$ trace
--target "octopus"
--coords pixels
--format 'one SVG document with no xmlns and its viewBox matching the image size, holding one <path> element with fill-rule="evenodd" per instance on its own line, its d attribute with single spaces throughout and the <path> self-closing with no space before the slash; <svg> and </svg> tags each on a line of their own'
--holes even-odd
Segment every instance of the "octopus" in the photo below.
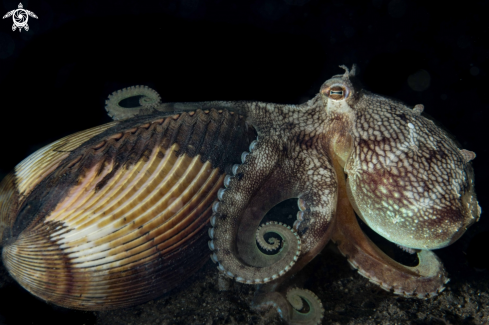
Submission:
<svg viewBox="0 0 489 325">
<path fill-rule="evenodd" d="M 474 175 L 470 162 L 476 154 L 458 147 L 447 133 L 422 115 L 424 107 L 420 104 L 411 108 L 400 102 L 363 90 L 355 75 L 355 68 L 340 67 L 346 71 L 326 81 L 315 97 L 300 105 L 287 105 L 250 101 L 220 101 L 189 103 L 162 103 L 158 93 L 146 87 L 136 86 L 117 91 L 108 97 L 106 109 L 114 122 L 56 142 L 22 163 L 1 184 L 3 199 L 0 203 L 0 226 L 3 230 L 3 260 L 9 271 L 26 289 L 46 300 L 72 308 L 94 310 L 130 306 L 152 299 L 176 286 L 210 257 L 222 276 L 246 284 L 260 286 L 252 306 L 258 309 L 274 307 L 289 324 L 319 324 L 325 309 L 312 291 L 289 286 L 288 280 L 318 255 L 329 241 L 333 241 L 352 267 L 371 282 L 397 295 L 422 299 L 433 297 L 442 292 L 449 280 L 441 261 L 432 251 L 453 244 L 481 215 L 474 188 Z M 400 264 L 381 251 L 361 230 L 357 216 L 377 234 L 418 257 L 419 264 L 413 267 Z M 299 210 L 292 226 L 273 221 L 262 223 L 264 217 L 271 208 L 290 198 L 296 198 Z M 35 262 L 36 251 L 31 244 L 40 241 L 47 263 Z M 65 279 L 63 290 L 51 286 L 53 277 Z M 143 187 L 133 180 L 140 176 L 153 180 Z M 126 107 L 124 101 L 138 99 L 136 107 Z M 139 197 L 121 195 L 123 191 L 138 193 Z M 36 278 L 28 271 L 29 267 L 37 270 Z M 123 294 L 132 287 L 130 296 Z"/>
</svg>

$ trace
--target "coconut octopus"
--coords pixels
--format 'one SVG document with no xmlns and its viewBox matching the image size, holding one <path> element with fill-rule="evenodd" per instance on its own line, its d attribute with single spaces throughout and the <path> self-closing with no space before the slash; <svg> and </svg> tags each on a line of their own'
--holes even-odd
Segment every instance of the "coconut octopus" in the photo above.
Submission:
<svg viewBox="0 0 489 325">
<path fill-rule="evenodd" d="M 106 108 L 114 122 L 66 137 L 38 151 L 19 164 L 0 184 L 0 227 L 3 247 L 2 259 L 10 274 L 26 289 L 42 299 L 68 308 L 98 310 L 132 306 L 152 299 L 173 288 L 205 263 L 209 255 L 222 275 L 246 284 L 262 284 L 254 303 L 255 308 L 275 307 L 290 324 L 320 324 L 324 312 L 321 302 L 311 291 L 295 288 L 285 291 L 283 281 L 304 267 L 332 240 L 351 265 L 363 276 L 384 289 L 406 297 L 429 298 L 441 292 L 448 279 L 441 262 L 431 250 L 444 247 L 454 242 L 479 218 L 481 211 L 476 199 L 473 172 L 469 161 L 476 157 L 472 151 L 462 150 L 433 122 L 422 116 L 423 104 L 412 109 L 401 103 L 363 90 L 355 77 L 355 70 L 341 66 L 346 72 L 326 81 L 314 98 L 300 105 L 283 105 L 251 101 L 182 103 L 162 103 L 156 91 L 140 86 L 126 88 L 109 96 Z M 355 213 L 373 230 L 388 240 L 418 255 L 419 265 L 410 268 L 391 259 L 372 243 L 360 229 Z M 272 207 L 289 198 L 298 198 L 299 213 L 292 227 L 278 222 L 261 223 L 264 216 Z M 139 99 L 137 107 L 125 107 L 124 100 Z"/>
</svg>

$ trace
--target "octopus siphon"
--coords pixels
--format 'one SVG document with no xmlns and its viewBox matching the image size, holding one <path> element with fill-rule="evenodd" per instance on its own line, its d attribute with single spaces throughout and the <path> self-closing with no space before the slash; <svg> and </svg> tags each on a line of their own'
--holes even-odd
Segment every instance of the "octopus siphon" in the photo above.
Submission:
<svg viewBox="0 0 489 325">
<path fill-rule="evenodd" d="M 422 115 L 423 104 L 411 108 L 400 102 L 364 91 L 355 76 L 355 65 L 351 70 L 341 65 L 345 72 L 326 81 L 314 98 L 300 105 L 286 105 L 249 101 L 222 101 L 187 103 L 162 103 L 159 94 L 143 85 L 127 88 L 109 95 L 106 109 L 114 121 L 61 139 L 39 150 L 20 163 L 0 184 L 0 233 L 3 261 L 10 274 L 27 290 L 46 301 L 70 308 L 86 310 L 105 310 L 136 305 L 157 297 L 178 285 L 211 258 L 221 275 L 242 283 L 261 286 L 252 306 L 258 309 L 274 307 L 289 324 L 319 324 L 324 312 L 321 302 L 312 291 L 286 287 L 287 280 L 315 258 L 329 241 L 333 241 L 352 267 L 371 282 L 397 295 L 424 299 L 440 294 L 449 280 L 440 259 L 431 251 L 453 244 L 481 215 L 474 189 L 474 176 L 470 161 L 475 158 L 475 153 L 458 147 L 444 131 Z M 413 267 L 402 265 L 384 254 L 361 230 L 357 216 L 377 234 L 418 256 L 419 264 Z M 270 208 L 290 198 L 297 198 L 299 210 L 293 226 L 273 221 L 261 223 Z M 131 108 L 123 103 L 135 98 L 139 102 Z"/>
</svg>

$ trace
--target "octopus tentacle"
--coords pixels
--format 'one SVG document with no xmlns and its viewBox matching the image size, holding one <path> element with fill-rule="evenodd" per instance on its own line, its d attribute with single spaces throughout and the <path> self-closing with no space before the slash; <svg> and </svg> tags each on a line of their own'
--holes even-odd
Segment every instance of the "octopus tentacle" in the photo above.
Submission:
<svg viewBox="0 0 489 325">
<path fill-rule="evenodd" d="M 267 222 L 267 223 L 259 227 L 256 234 L 256 240 L 258 244 L 259 244 L 261 248 L 267 251 L 274 251 L 278 249 L 281 245 L 281 241 L 279 239 L 272 237 L 268 239 L 268 243 L 265 239 L 265 234 L 269 232 L 273 232 L 276 227 L 273 227 L 274 223 L 281 226 L 285 226 L 290 229 L 290 227 L 282 224 L 283 223 L 271 222 Z"/>
<path fill-rule="evenodd" d="M 149 110 L 158 106 L 161 102 L 160 95 L 154 90 L 146 86 L 136 85 L 138 86 L 133 86 L 116 91 L 111 94 L 106 101 L 106 110 L 111 117 L 115 120 L 121 120 L 132 117 L 144 110 Z M 120 106 L 120 102 L 125 99 L 136 96 L 141 96 L 139 102 L 140 106 L 129 108 Z"/>
<path fill-rule="evenodd" d="M 218 269 L 227 276 L 236 279 L 236 281 L 250 284 L 255 283 L 265 283 L 273 280 L 285 274 L 295 263 L 301 251 L 301 240 L 295 231 L 286 226 L 274 223 L 262 226 L 266 231 L 273 231 L 282 238 L 283 246 L 275 255 L 266 255 L 259 250 L 255 239 L 258 226 L 262 218 L 271 207 L 285 199 L 291 197 L 290 192 L 277 190 L 280 180 L 275 173 L 276 165 L 279 154 L 273 150 L 274 144 L 263 141 L 253 144 L 252 153 L 245 152 L 242 156 L 243 164 L 233 168 L 234 176 L 227 175 L 223 183 L 228 189 L 219 191 L 218 198 L 223 199 L 215 203 L 213 207 L 214 214 L 211 218 L 211 225 L 209 247 L 213 252 L 211 256 L 212 260 L 218 263 Z M 275 191 L 270 190 L 275 187 Z"/>
<path fill-rule="evenodd" d="M 336 208 L 337 190 L 335 171 L 328 160 L 318 154 L 313 158 L 308 153 L 301 153 L 299 159 L 303 164 L 308 166 L 310 172 L 306 173 L 299 173 L 297 182 L 297 186 L 301 192 L 298 196 L 298 206 L 300 211 L 297 214 L 297 219 L 294 224 L 294 229 L 296 229 L 300 235 L 303 243 L 301 261 L 304 265 L 310 262 L 324 247 L 329 240 L 333 229 L 333 225 Z"/>
<path fill-rule="evenodd" d="M 118 90 L 109 95 L 106 101 L 106 110 L 109 116 L 114 120 L 124 120 L 139 115 L 146 115 L 158 111 L 168 113 L 177 113 L 195 111 L 199 109 L 206 111 L 214 109 L 219 111 L 228 110 L 231 114 L 238 113 L 242 117 L 247 115 L 253 105 L 253 102 L 243 101 L 218 101 L 196 102 L 170 102 L 162 103 L 161 98 L 158 92 L 146 86 L 138 85 Z M 139 106 L 135 105 L 132 107 L 122 107 L 119 102 L 132 97 L 139 97 L 138 101 Z"/>
<path fill-rule="evenodd" d="M 324 314 L 324 309 L 322 304 L 319 298 L 312 292 L 308 290 L 296 288 L 288 289 L 287 296 L 287 300 L 291 305 L 294 309 L 293 311 L 293 315 L 291 318 L 291 322 L 297 324 L 320 324 Z M 309 311 L 306 313 L 301 313 L 300 310 L 304 309 L 303 302 L 304 301 L 308 302 Z"/>
<path fill-rule="evenodd" d="M 261 296 L 259 300 L 255 302 L 255 309 L 264 309 L 270 306 L 274 307 L 282 318 L 289 324 L 294 325 L 313 325 L 320 324 L 324 315 L 324 309 L 322 304 L 318 297 L 312 292 L 305 289 L 293 288 L 288 290 L 286 296 L 285 296 L 278 292 L 272 292 Z M 307 304 L 308 307 L 304 308 L 304 300 Z M 307 308 L 307 311 L 303 312 L 301 311 Z"/>
<path fill-rule="evenodd" d="M 405 266 L 391 259 L 367 239 L 363 239 L 363 246 L 352 248 L 353 244 L 348 242 L 345 246 L 345 241 L 337 240 L 339 251 L 348 258 L 348 261 L 353 268 L 357 269 L 358 273 L 383 289 L 405 297 L 414 297 L 422 299 L 430 298 L 436 296 L 445 289 L 445 285 L 449 280 L 439 258 L 432 251 L 423 250 L 417 253 L 419 261 L 418 266 L 412 267 Z"/>
<path fill-rule="evenodd" d="M 389 257 L 378 248 L 362 231 L 357 221 L 353 210 L 348 198 L 345 179 L 344 175 L 338 177 L 339 189 L 337 220 L 332 240 L 337 244 L 340 251 L 346 257 L 353 268 L 357 269 L 359 274 L 367 278 L 371 282 L 378 285 L 383 289 L 407 297 L 427 298 L 435 296 L 444 290 L 444 286 L 449 280 L 441 262 L 437 256 L 430 251 L 423 250 L 417 253 L 419 261 L 418 266 L 410 267 L 400 264 Z M 341 169 L 336 162 L 335 167 L 340 175 Z"/>
</svg>

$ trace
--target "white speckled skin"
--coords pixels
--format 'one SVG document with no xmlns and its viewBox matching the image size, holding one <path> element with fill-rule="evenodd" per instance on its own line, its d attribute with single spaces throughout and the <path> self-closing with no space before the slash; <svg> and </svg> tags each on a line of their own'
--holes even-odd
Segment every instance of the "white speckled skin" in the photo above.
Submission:
<svg viewBox="0 0 489 325">
<path fill-rule="evenodd" d="M 266 261 L 257 250 L 253 235 L 266 211 L 284 199 L 292 197 L 300 197 L 307 206 L 300 221 L 295 223 L 295 228 L 301 236 L 301 251 L 303 255 L 324 246 L 331 221 L 334 215 L 336 202 L 336 177 L 328 157 L 327 150 L 324 146 L 325 127 L 327 124 L 325 111 L 318 103 L 321 98 L 316 98 L 300 106 L 251 103 L 246 107 L 247 122 L 257 130 L 259 140 L 253 145 L 253 150 L 239 168 L 235 169 L 236 175 L 231 178 L 223 195 L 217 213 L 217 220 L 214 229 L 213 243 L 216 248 L 215 253 L 222 268 L 229 272 L 241 282 L 261 283 L 270 281 L 277 275 L 281 275 L 290 269 L 291 258 L 267 256 Z M 236 223 L 241 224 L 237 229 Z M 283 254 L 288 250 L 282 249 Z"/>
<path fill-rule="evenodd" d="M 310 261 L 324 246 L 331 236 L 361 275 L 385 289 L 401 295 L 422 298 L 431 297 L 442 291 L 448 279 L 439 258 L 428 250 L 443 247 L 458 239 L 468 227 L 479 218 L 480 212 L 473 187 L 473 173 L 469 162 L 476 154 L 466 150 L 459 150 L 452 140 L 431 121 L 421 116 L 424 107 L 420 104 L 411 109 L 399 102 L 373 94 L 360 88 L 354 77 L 344 66 L 345 74 L 335 76 L 324 83 L 318 95 L 304 104 L 295 106 L 264 103 L 225 103 L 238 108 L 247 116 L 247 122 L 257 130 L 259 140 L 255 150 L 235 172 L 217 210 L 213 236 L 214 257 L 219 269 L 244 283 L 264 283 L 284 274 L 293 274 Z M 283 248 L 276 256 L 264 258 L 256 249 L 255 239 L 250 236 L 268 209 L 282 200 L 291 197 L 298 197 L 301 210 L 295 223 L 301 242 L 301 256 L 293 266 L 287 263 L 294 254 L 287 254 Z M 418 255 L 421 264 L 413 268 L 403 266 L 390 259 L 369 241 L 361 231 L 352 212 L 352 207 L 371 228 L 387 239 L 401 246 L 423 250 Z"/>
<path fill-rule="evenodd" d="M 348 124 L 352 140 L 345 168 L 353 200 L 357 208 L 357 212 L 370 227 L 385 238 L 402 246 L 418 249 L 435 249 L 447 246 L 460 237 L 468 227 L 479 218 L 479 210 L 474 191 L 472 170 L 463 154 L 446 134 L 432 122 L 403 104 L 354 87 L 347 77 L 341 76 L 328 81 L 323 87 L 332 83 L 343 84 L 351 89 L 349 99 L 338 101 L 326 100 L 327 111 L 339 112 L 337 107 L 341 106 L 341 114 L 350 120 Z"/>
</svg>

